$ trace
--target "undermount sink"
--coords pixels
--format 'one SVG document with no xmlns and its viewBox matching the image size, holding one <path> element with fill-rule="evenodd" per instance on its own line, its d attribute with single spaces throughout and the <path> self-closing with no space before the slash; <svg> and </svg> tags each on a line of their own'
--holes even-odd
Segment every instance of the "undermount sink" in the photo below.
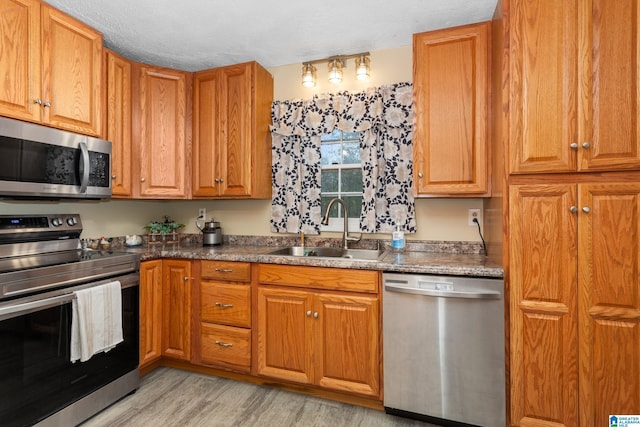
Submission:
<svg viewBox="0 0 640 427">
<path fill-rule="evenodd" d="M 355 260 L 372 261 L 377 261 L 383 251 L 371 249 L 349 249 L 345 250 L 341 248 L 329 247 L 309 247 L 296 246 L 292 247 L 286 247 L 268 253 L 271 255 L 295 256 L 302 257 L 336 258 L 342 258 Z"/>
</svg>

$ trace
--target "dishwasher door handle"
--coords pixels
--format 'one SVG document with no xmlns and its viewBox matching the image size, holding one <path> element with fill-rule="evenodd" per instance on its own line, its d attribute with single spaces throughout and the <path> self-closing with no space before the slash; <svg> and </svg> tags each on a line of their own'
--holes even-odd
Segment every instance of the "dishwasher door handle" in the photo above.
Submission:
<svg viewBox="0 0 640 427">
<path fill-rule="evenodd" d="M 431 297 L 452 298 L 479 299 L 501 299 L 501 293 L 496 291 L 487 290 L 469 291 L 443 290 L 412 288 L 401 286 L 397 286 L 385 283 L 385 290 L 391 292 L 407 293 Z"/>
</svg>

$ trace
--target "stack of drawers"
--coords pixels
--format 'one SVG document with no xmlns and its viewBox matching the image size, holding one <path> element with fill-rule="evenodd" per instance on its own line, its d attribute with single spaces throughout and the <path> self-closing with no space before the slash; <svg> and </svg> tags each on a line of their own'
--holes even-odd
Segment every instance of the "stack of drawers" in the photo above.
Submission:
<svg viewBox="0 0 640 427">
<path fill-rule="evenodd" d="M 200 364 L 226 368 L 243 372 L 249 372 L 251 363 L 251 264 L 240 262 L 210 261 L 201 261 L 200 302 L 200 360 Z"/>
</svg>

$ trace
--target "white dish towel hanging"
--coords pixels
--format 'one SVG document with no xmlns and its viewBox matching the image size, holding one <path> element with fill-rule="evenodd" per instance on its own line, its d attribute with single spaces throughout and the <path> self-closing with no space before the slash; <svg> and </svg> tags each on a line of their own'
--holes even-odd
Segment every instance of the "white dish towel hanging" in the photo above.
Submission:
<svg viewBox="0 0 640 427">
<path fill-rule="evenodd" d="M 109 283 L 92 287 L 74 292 L 76 298 L 72 301 L 71 354 L 71 362 L 81 361 L 85 362 L 97 353 L 110 350 L 123 340 L 122 319 L 122 308 L 121 285 L 119 281 Z"/>
</svg>

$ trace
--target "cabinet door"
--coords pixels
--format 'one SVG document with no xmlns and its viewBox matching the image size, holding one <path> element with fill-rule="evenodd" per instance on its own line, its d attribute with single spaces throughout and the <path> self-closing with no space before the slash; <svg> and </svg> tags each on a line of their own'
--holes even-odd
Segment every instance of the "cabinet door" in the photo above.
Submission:
<svg viewBox="0 0 640 427">
<path fill-rule="evenodd" d="M 218 155 L 218 146 L 223 142 L 219 140 L 220 130 L 219 96 L 220 78 L 220 69 L 214 69 L 194 73 L 193 105 L 193 196 L 200 197 L 217 197 L 220 189 L 219 182 L 220 178 L 218 170 L 220 159 Z"/>
<path fill-rule="evenodd" d="M 162 353 L 162 293 L 163 289 L 162 282 L 163 278 L 162 273 L 162 260 L 153 260 L 140 263 L 140 353 L 139 355 L 141 367 L 160 358 Z"/>
<path fill-rule="evenodd" d="M 220 88 L 219 99 L 220 103 L 219 116 L 220 121 L 219 130 L 220 130 L 217 163 L 220 182 L 220 196 L 249 196 L 251 192 L 251 178 L 250 180 L 252 158 L 251 153 L 252 135 L 251 131 L 252 109 L 252 72 L 251 63 L 246 63 L 220 68 Z"/>
<path fill-rule="evenodd" d="M 190 330 L 191 286 L 192 282 L 190 261 L 180 260 L 163 260 L 163 267 L 163 346 L 162 355 L 188 361 L 190 358 Z"/>
<path fill-rule="evenodd" d="M 566 0 L 538 1 L 511 1 L 509 19 L 509 83 L 510 105 L 509 164 L 511 173 L 572 171 L 576 169 L 576 156 L 571 147 L 571 143 L 578 143 L 577 124 L 578 83 L 577 78 L 577 20 L 578 0 Z"/>
<path fill-rule="evenodd" d="M 587 184 L 580 186 L 580 207 L 589 207 L 589 213 L 579 210 L 579 261 L 580 283 L 579 289 L 580 375 L 580 425 L 587 426 L 608 425 L 610 414 L 638 414 L 640 407 L 640 183 L 635 183 Z"/>
<path fill-rule="evenodd" d="M 312 329 L 313 325 L 311 314 L 313 298 L 311 293 L 294 290 L 286 290 L 259 286 L 258 291 L 257 370 L 257 374 L 306 384 L 313 382 L 312 347 Z"/>
<path fill-rule="evenodd" d="M 41 83 L 40 2 L 36 0 L 0 0 L 0 65 L 0 75 L 3 79 L 3 83 L 0 88 L 0 115 L 31 121 L 40 121 L 42 107 L 34 102 L 42 98 Z"/>
<path fill-rule="evenodd" d="M 580 6 L 582 35 L 580 48 L 581 90 L 581 126 L 578 152 L 581 170 L 605 170 L 636 169 L 640 168 L 640 125 L 638 118 L 640 111 L 640 56 L 637 49 L 640 44 L 640 8 L 636 0 L 618 0 L 615 7 L 605 0 L 580 0 Z M 586 142 L 590 144 L 586 149 L 581 146 Z"/>
<path fill-rule="evenodd" d="M 413 44 L 414 54 L 414 84 L 416 123 L 414 141 L 414 169 L 417 195 L 442 194 L 483 194 L 488 192 L 488 155 L 489 139 L 488 124 L 489 88 L 488 55 L 489 22 L 414 35 Z"/>
<path fill-rule="evenodd" d="M 316 383 L 323 387 L 346 392 L 368 395 L 378 397 L 380 390 L 380 353 L 379 302 L 378 297 L 337 295 L 333 294 L 318 294 L 315 298 L 313 317 L 317 352 L 315 351 Z"/>
<path fill-rule="evenodd" d="M 139 180 L 137 184 L 139 196 L 143 198 L 183 198 L 187 197 L 186 176 L 186 94 L 187 86 L 185 73 L 180 71 L 147 67 L 141 67 L 139 85 L 139 124 L 140 128 L 139 147 Z"/>
<path fill-rule="evenodd" d="M 574 426 L 578 424 L 578 378 L 577 283 L 577 218 L 570 207 L 576 206 L 576 185 L 511 185 L 510 190 L 509 210 L 510 214 L 509 231 L 510 344 L 511 402 L 511 420 L 514 426 L 535 425 Z"/>
<path fill-rule="evenodd" d="M 102 38 L 101 33 L 43 3 L 42 10 L 43 100 L 45 104 L 43 121 L 55 127 L 97 136 L 101 133 L 102 79 Z"/>
<path fill-rule="evenodd" d="M 106 59 L 107 89 L 106 130 L 105 135 L 106 139 L 112 142 L 112 193 L 113 197 L 131 196 L 131 137 L 132 133 L 131 124 L 132 117 L 131 80 L 132 63 L 107 49 L 105 55 Z"/>
</svg>

